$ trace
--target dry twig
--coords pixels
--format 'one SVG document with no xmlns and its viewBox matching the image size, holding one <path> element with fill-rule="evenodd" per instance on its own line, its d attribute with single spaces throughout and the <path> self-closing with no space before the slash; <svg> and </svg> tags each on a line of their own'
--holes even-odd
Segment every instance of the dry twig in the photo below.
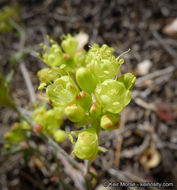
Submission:
<svg viewBox="0 0 177 190">
<path fill-rule="evenodd" d="M 27 69 L 24 63 L 25 62 L 21 62 L 20 64 L 20 68 L 24 79 L 29 93 L 30 101 L 31 103 L 35 103 L 36 102 L 36 98 L 33 86 L 32 87 L 32 83 Z"/>
<path fill-rule="evenodd" d="M 146 109 L 153 111 L 157 110 L 156 109 L 155 105 L 152 103 L 147 103 L 141 99 L 139 98 L 135 98 L 135 103 L 140 106 Z"/>
<path fill-rule="evenodd" d="M 35 93 L 31 80 L 29 73 L 23 61 L 22 63 L 21 61 L 20 65 L 20 69 L 22 73 L 24 79 L 29 93 L 30 102 L 35 103 L 36 101 L 36 97 Z M 20 40 L 18 50 L 21 51 L 24 49 L 26 37 L 24 29 L 22 28 L 17 24 L 13 21 L 11 21 L 12 26 L 14 26 L 14 27 L 20 34 Z"/>
<path fill-rule="evenodd" d="M 165 51 L 166 49 L 166 51 L 175 61 L 175 66 L 177 66 L 177 61 L 176 63 L 177 58 L 177 54 L 175 50 L 169 45 L 166 43 L 165 42 L 157 31 L 153 31 L 152 33 L 154 37 L 164 49 Z"/>
<path fill-rule="evenodd" d="M 154 72 L 139 78 L 137 80 L 135 85 L 137 86 L 135 87 L 139 87 L 143 86 L 145 81 L 153 79 L 157 77 L 159 77 L 163 75 L 167 75 L 172 73 L 175 69 L 175 68 L 174 66 L 170 66 L 166 68 L 161 70 L 154 71 Z"/>
<path fill-rule="evenodd" d="M 70 176 L 78 190 L 82 190 L 86 188 L 84 188 L 84 183 L 85 183 L 83 175 L 77 170 L 72 167 L 68 162 L 64 156 L 60 153 L 58 151 L 57 155 L 58 157 L 62 162 L 64 166 L 64 169 L 67 175 L 68 174 Z"/>
<path fill-rule="evenodd" d="M 121 157 L 126 158 L 131 158 L 138 155 L 142 154 L 148 147 L 150 143 L 150 135 L 146 135 L 144 140 L 142 144 L 140 146 L 126 150 L 122 151 L 121 153 Z"/>
</svg>

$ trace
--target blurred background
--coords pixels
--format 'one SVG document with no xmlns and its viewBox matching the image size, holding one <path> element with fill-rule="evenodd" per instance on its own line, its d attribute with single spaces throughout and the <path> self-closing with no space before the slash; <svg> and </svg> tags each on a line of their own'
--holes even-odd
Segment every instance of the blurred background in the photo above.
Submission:
<svg viewBox="0 0 177 190">
<path fill-rule="evenodd" d="M 46 34 L 59 43 L 61 35 L 69 33 L 73 35 L 79 34 L 79 39 L 83 46 L 88 50 L 88 45 L 94 43 L 107 44 L 115 49 L 115 56 L 131 48 L 130 52 L 124 55 L 125 62 L 121 69 L 121 73 L 131 72 L 138 78 L 132 93 L 132 101 L 122 113 L 120 130 L 100 133 L 100 144 L 109 150 L 94 160 L 92 170 L 96 171 L 98 178 L 94 189 L 100 190 L 105 189 L 141 189 L 136 187 L 103 187 L 104 181 L 129 182 L 154 182 L 165 183 L 161 189 L 177 189 L 177 83 L 176 79 L 177 75 L 176 69 L 177 65 L 177 0 L 91 0 L 87 1 L 75 0 L 0 0 L 0 67 L 9 83 L 13 98 L 19 107 L 26 109 L 30 108 L 36 100 L 41 98 L 37 89 L 39 84 L 36 72 L 45 66 L 35 55 L 41 50 L 40 43 L 48 44 Z M 35 190 L 80 189 L 81 177 L 74 169 L 67 165 L 63 157 L 55 158 L 50 147 L 39 142 L 39 148 L 42 152 L 40 156 L 46 157 L 46 164 L 42 163 L 37 155 L 32 155 L 28 163 L 25 163 L 23 153 L 19 152 L 8 157 L 0 156 L 0 190 Z M 9 130 L 11 125 L 18 120 L 17 114 L 7 108 L 0 107 L 0 152 L 4 152 L 4 133 Z M 70 152 L 70 143 L 66 142 L 61 145 L 66 151 Z M 25 76 L 32 82 L 31 91 L 27 88 Z M 159 189 L 159 187 L 140 187 L 144 189 Z M 56 158 L 60 166 L 56 164 Z"/>
</svg>

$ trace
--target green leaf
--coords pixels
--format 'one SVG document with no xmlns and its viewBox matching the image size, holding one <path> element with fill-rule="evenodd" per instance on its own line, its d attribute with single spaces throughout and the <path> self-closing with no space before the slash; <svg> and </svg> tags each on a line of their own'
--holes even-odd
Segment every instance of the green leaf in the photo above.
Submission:
<svg viewBox="0 0 177 190">
<path fill-rule="evenodd" d="M 14 109 L 16 109 L 13 101 L 9 93 L 10 93 L 7 85 L 5 82 L 5 81 L 1 72 L 0 73 L 0 106 L 3 106 L 8 107 Z"/>
<path fill-rule="evenodd" d="M 98 148 L 98 155 L 100 153 L 104 153 L 108 151 L 109 150 L 104 147 L 100 146 Z"/>
<path fill-rule="evenodd" d="M 11 21 L 15 22 L 19 22 L 21 18 L 20 17 L 20 12 L 18 4 L 14 4 L 13 6 L 6 6 L 3 8 L 4 9 L 0 11 L 0 31 L 1 33 L 5 33 L 14 29 L 15 28 L 11 25 Z"/>
</svg>

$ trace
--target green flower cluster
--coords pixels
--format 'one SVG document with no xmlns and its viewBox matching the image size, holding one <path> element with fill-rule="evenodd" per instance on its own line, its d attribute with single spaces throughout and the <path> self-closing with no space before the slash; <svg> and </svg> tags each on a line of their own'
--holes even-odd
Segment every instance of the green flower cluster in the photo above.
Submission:
<svg viewBox="0 0 177 190">
<path fill-rule="evenodd" d="M 10 131 L 7 132 L 4 136 L 4 137 L 8 144 L 6 144 L 6 147 L 9 147 L 13 145 L 17 145 L 16 144 L 21 142 L 25 140 L 25 131 L 29 131 L 30 130 L 30 126 L 24 121 L 23 121 L 19 123 L 15 123 L 11 128 Z"/>
<path fill-rule="evenodd" d="M 36 108 L 33 113 L 32 119 L 35 123 L 35 131 L 38 132 L 42 132 L 46 134 L 53 135 L 55 134 L 58 129 L 59 129 L 63 122 L 63 109 L 56 107 L 52 109 L 47 110 L 45 106 L 40 106 Z"/>
<path fill-rule="evenodd" d="M 122 74 L 118 79 L 117 75 L 124 60 L 114 56 L 114 49 L 106 45 L 100 46 L 97 44 L 93 44 L 87 52 L 83 50 L 78 52 L 77 50 L 78 44 L 77 40 L 70 35 L 64 37 L 61 43 L 61 48 L 57 43 L 50 39 L 51 46 L 49 47 L 42 45 L 44 52 L 39 55 L 42 61 L 49 67 L 45 68 L 38 72 L 38 75 L 41 83 L 39 87 L 40 91 L 44 89 L 49 99 L 52 106 L 56 109 L 60 108 L 64 110 L 64 114 L 70 121 L 74 122 L 76 127 L 88 126 L 88 129 L 82 129 L 69 135 L 69 140 L 72 135 L 76 135 L 77 139 L 75 143 L 71 140 L 75 145 L 73 151 L 78 158 L 90 160 L 94 159 L 98 153 L 98 136 L 101 129 L 108 130 L 118 129 L 119 125 L 119 114 L 130 101 L 131 97 L 130 91 L 134 86 L 136 79 L 131 73 Z"/>
<path fill-rule="evenodd" d="M 92 45 L 87 52 L 85 50 L 77 51 L 78 45 L 78 41 L 69 34 L 62 39 L 61 46 L 56 42 L 50 39 L 50 46 L 41 45 L 43 48 L 43 52 L 38 55 L 42 61 L 46 64 L 47 68 L 42 69 L 37 73 L 40 80 L 39 90 L 45 92 L 50 104 L 53 108 L 48 110 L 44 107 L 38 107 L 34 110 L 32 118 L 35 124 L 35 130 L 52 136 L 58 142 L 63 142 L 67 135 L 68 139 L 75 145 L 73 151 L 79 159 L 93 160 L 101 150 L 99 146 L 99 134 L 101 130 L 113 130 L 119 128 L 120 120 L 119 122 L 120 115 L 119 114 L 130 101 L 131 99 L 131 94 L 130 92 L 135 83 L 136 79 L 131 73 L 126 73 L 118 77 L 120 67 L 124 61 L 120 56 L 116 58 L 113 54 L 114 53 L 114 49 L 106 45 L 100 47 L 97 43 Z M 64 117 L 68 118 L 80 130 L 68 132 L 68 133 L 60 129 Z M 75 143 L 73 139 L 74 135 L 77 138 Z"/>
<path fill-rule="evenodd" d="M 33 121 L 34 125 L 34 133 L 43 133 L 52 136 L 56 141 L 61 143 L 61 142 L 65 141 L 66 137 L 66 135 L 65 131 L 61 130 L 60 128 L 63 122 L 63 115 L 64 111 L 63 109 L 59 107 L 55 107 L 47 110 L 46 106 L 36 106 L 30 119 Z M 12 126 L 10 131 L 7 132 L 4 136 L 8 144 L 5 145 L 9 147 L 17 143 L 19 143 L 25 141 L 25 131 L 29 133 L 28 134 L 32 135 L 31 131 L 31 127 L 29 126 L 27 122 L 22 120 L 18 123 L 16 123 Z"/>
</svg>

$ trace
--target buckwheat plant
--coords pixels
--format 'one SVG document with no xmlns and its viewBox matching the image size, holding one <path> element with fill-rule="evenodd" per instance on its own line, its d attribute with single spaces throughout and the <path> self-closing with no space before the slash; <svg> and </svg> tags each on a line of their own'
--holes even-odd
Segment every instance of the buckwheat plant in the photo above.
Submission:
<svg viewBox="0 0 177 190">
<path fill-rule="evenodd" d="M 90 46 L 88 51 L 82 50 L 77 52 L 78 42 L 75 38 L 68 34 L 63 39 L 60 46 L 56 41 L 50 39 L 50 46 L 48 46 L 41 44 L 43 51 L 37 54 L 47 67 L 39 71 L 37 75 L 38 75 L 40 81 L 39 90 L 46 95 L 48 101 L 52 108 L 48 109 L 47 106 L 37 106 L 34 110 L 33 114 L 31 118 L 35 124 L 35 131 L 52 137 L 57 142 L 61 144 L 67 137 L 73 145 L 73 153 L 80 159 L 89 160 L 93 160 L 99 153 L 104 151 L 103 147 L 99 147 L 99 135 L 102 130 L 114 130 L 119 128 L 120 122 L 120 113 L 131 100 L 131 90 L 134 86 L 136 79 L 134 75 L 130 73 L 126 73 L 119 76 L 119 70 L 124 61 L 121 56 L 115 57 L 114 54 L 114 49 L 105 44 L 100 47 L 97 43 Z M 6 134 L 5 137 L 10 143 L 14 142 L 13 134 L 19 134 L 15 142 L 18 142 L 24 139 L 23 135 L 19 129 L 22 124 L 24 126 L 20 128 L 28 131 L 28 125 L 21 122 L 22 123 L 15 124 L 11 131 Z M 74 127 L 70 128 L 74 130 L 66 131 L 59 129 L 64 119 L 62 118 L 66 118 L 72 122 Z"/>
<path fill-rule="evenodd" d="M 118 75 L 120 67 L 124 61 L 122 58 L 113 56 L 114 49 L 106 45 L 99 46 L 97 43 L 90 46 L 88 52 L 84 50 L 77 52 L 78 43 L 77 40 L 70 35 L 66 35 L 62 41 L 60 46 L 54 41 L 50 39 L 51 45 L 50 47 L 42 45 L 44 51 L 39 55 L 40 59 L 49 67 L 43 69 L 38 72 L 40 83 L 39 90 L 45 90 L 50 103 L 53 107 L 51 114 L 51 120 L 47 119 L 49 131 L 50 131 L 51 126 L 56 126 L 51 128 L 53 128 L 54 139 L 59 142 L 65 140 L 64 136 L 64 131 L 57 129 L 57 125 L 52 123 L 57 117 L 61 117 L 62 114 L 66 116 L 75 126 L 78 130 L 70 132 L 66 134 L 74 145 L 73 153 L 79 158 L 86 160 L 93 160 L 97 155 L 99 151 L 99 134 L 101 130 L 113 130 L 119 128 L 120 113 L 131 100 L 131 94 L 130 92 L 135 83 L 136 79 L 131 73 L 125 73 L 118 78 Z M 47 132 L 46 124 L 39 123 L 45 128 L 45 132 Z M 73 136 L 77 139 L 75 143 L 73 140 Z M 56 112 L 60 109 L 60 114 Z M 40 115 L 36 117 L 41 118 Z"/>
</svg>

